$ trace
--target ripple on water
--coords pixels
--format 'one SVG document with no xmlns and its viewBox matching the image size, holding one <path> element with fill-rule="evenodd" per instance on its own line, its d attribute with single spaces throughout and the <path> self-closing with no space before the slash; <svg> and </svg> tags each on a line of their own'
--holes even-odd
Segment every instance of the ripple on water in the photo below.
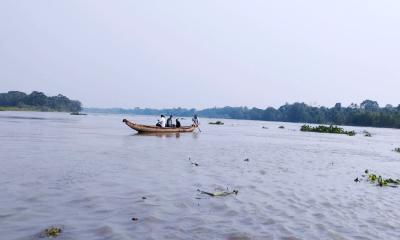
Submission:
<svg viewBox="0 0 400 240">
<path fill-rule="evenodd" d="M 132 239 L 294 239 L 374 239 L 399 240 L 400 210 L 396 207 L 400 194 L 398 189 L 377 188 L 364 182 L 354 185 L 353 175 L 361 174 L 367 168 L 374 169 L 381 174 L 395 177 L 400 167 L 400 160 L 389 151 L 400 142 L 399 131 L 390 129 L 374 129 L 374 137 L 365 142 L 361 139 L 331 135 L 305 134 L 299 131 L 277 131 L 274 123 L 262 122 L 269 125 L 269 130 L 260 132 L 259 122 L 231 121 L 241 123 L 233 128 L 229 124 L 220 128 L 204 126 L 204 132 L 195 136 L 182 134 L 179 138 L 166 138 L 150 136 L 135 136 L 120 124 L 120 116 L 89 116 L 76 121 L 56 120 L 69 117 L 57 113 L 45 115 L 46 121 L 32 121 L 26 113 L 13 113 L 28 117 L 15 119 L 19 124 L 0 119 L 0 191 L 0 239 L 39 239 L 31 236 L 50 224 L 65 223 L 65 231 L 59 239 L 127 240 Z M 196 189 L 212 191 L 218 188 L 224 189 L 239 189 L 239 195 L 215 198 L 197 194 Z M 201 166 L 194 167 L 188 163 L 187 156 L 192 156 Z M 153 122 L 154 118 L 136 117 L 139 122 Z M 298 129 L 300 125 L 285 123 L 287 129 Z M 250 162 L 243 162 L 244 158 L 250 158 Z M 44 117 L 38 112 L 37 117 Z"/>
<path fill-rule="evenodd" d="M 103 226 L 98 228 L 94 230 L 95 235 L 96 235 L 100 237 L 109 237 L 113 235 L 113 230 L 111 226 L 105 225 L 107 226 Z"/>
<path fill-rule="evenodd" d="M 248 234 L 250 233 L 237 232 L 235 233 L 231 233 L 226 235 L 225 238 L 227 240 L 249 240 L 253 239 L 252 235 Z"/>
</svg>

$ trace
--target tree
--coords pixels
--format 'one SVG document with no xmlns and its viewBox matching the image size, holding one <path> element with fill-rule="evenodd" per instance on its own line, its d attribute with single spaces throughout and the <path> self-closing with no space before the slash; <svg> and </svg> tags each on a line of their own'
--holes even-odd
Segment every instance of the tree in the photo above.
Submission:
<svg viewBox="0 0 400 240">
<path fill-rule="evenodd" d="M 375 110 L 379 109 L 379 105 L 376 101 L 370 100 L 366 100 L 362 102 L 360 106 L 361 109 L 364 109 L 368 111 L 371 110 Z"/>
<path fill-rule="evenodd" d="M 22 92 L 14 91 L 10 91 L 7 93 L 0 93 L 0 106 L 13 107 L 18 107 L 29 108 L 34 110 L 49 111 L 47 110 L 60 111 L 69 111 L 73 112 L 81 110 L 81 103 L 75 100 L 71 100 L 64 96 L 60 94 L 56 96 L 51 97 L 47 97 L 43 92 L 34 91 L 28 95 Z"/>
</svg>

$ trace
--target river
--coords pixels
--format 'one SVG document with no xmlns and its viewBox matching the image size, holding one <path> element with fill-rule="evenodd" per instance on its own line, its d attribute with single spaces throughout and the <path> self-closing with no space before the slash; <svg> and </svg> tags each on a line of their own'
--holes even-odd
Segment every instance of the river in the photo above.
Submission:
<svg viewBox="0 0 400 240">
<path fill-rule="evenodd" d="M 157 136 L 139 135 L 122 123 L 123 117 L 141 123 L 155 124 L 156 116 L 101 115 L 73 116 L 65 113 L 13 112 L 0 112 L 0 238 L 5 240 L 42 239 L 40 232 L 51 226 L 61 227 L 63 231 L 57 239 L 268 239 L 372 239 L 400 239 L 400 188 L 379 187 L 367 182 L 354 182 L 367 168 L 386 177 L 400 178 L 400 154 L 392 150 L 400 145 L 400 131 L 392 129 L 344 127 L 359 133 L 355 136 L 299 132 L 301 124 L 236 120 L 225 120 L 222 126 L 208 125 L 209 119 L 201 118 L 201 132 Z M 197 189 L 210 192 L 238 190 L 238 194 L 221 197 L 212 197 L 199 193 Z M 372 137 L 363 137 L 362 130 L 367 130 L 372 133 Z M 183 119 L 182 125 L 190 123 L 190 119 Z"/>
</svg>

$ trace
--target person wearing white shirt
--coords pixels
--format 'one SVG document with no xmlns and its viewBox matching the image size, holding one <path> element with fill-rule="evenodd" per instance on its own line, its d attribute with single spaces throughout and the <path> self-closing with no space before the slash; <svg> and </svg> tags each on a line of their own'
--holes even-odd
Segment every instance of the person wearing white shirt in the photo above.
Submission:
<svg viewBox="0 0 400 240">
<path fill-rule="evenodd" d="M 165 127 L 166 123 L 166 120 L 164 115 L 161 115 L 161 117 L 158 121 L 156 125 L 156 126 L 161 127 Z"/>
</svg>

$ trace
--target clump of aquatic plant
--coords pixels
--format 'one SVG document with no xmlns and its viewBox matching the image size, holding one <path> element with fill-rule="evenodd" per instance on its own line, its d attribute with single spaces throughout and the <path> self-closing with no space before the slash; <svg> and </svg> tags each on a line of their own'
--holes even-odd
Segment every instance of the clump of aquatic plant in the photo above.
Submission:
<svg viewBox="0 0 400 240">
<path fill-rule="evenodd" d="M 208 124 L 215 125 L 223 125 L 225 124 L 221 121 L 217 121 L 215 122 L 211 122 Z"/>
<path fill-rule="evenodd" d="M 369 132 L 365 130 L 364 129 L 363 133 L 365 137 L 372 137 L 372 134 Z"/>
<path fill-rule="evenodd" d="M 312 132 L 325 133 L 344 134 L 351 136 L 353 136 L 356 134 L 355 131 L 346 131 L 342 128 L 337 126 L 329 125 L 331 126 L 318 125 L 320 126 L 313 127 L 309 125 L 303 125 L 300 130 L 306 132 Z"/>
<path fill-rule="evenodd" d="M 399 148 L 395 148 L 394 151 L 400 153 L 400 146 Z"/>
<path fill-rule="evenodd" d="M 195 162 L 192 161 L 190 157 L 189 156 L 189 161 L 191 164 L 192 165 L 197 166 L 195 167 L 199 166 L 199 164 Z"/>
<path fill-rule="evenodd" d="M 398 187 L 400 184 L 400 179 L 385 178 L 380 175 L 374 174 L 375 173 L 370 173 L 368 169 L 366 171 L 365 169 L 365 174 L 361 176 L 367 181 L 381 187 L 387 186 L 392 187 Z M 356 182 L 360 182 L 362 180 L 357 177 L 354 181 Z"/>
<path fill-rule="evenodd" d="M 58 227 L 52 227 L 45 229 L 43 232 L 43 234 L 45 237 L 52 238 L 58 237 L 62 232 L 62 229 Z"/>
</svg>

